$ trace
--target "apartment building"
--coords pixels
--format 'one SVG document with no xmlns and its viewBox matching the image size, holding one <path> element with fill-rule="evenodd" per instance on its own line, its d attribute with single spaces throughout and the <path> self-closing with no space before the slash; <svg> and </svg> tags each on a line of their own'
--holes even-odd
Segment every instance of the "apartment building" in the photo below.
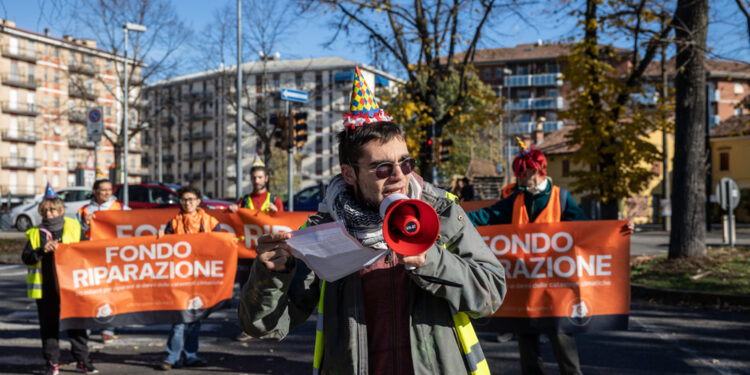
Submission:
<svg viewBox="0 0 750 375">
<path fill-rule="evenodd" d="M 143 142 L 147 150 L 142 163 L 149 166 L 149 180 L 158 181 L 159 139 L 161 143 L 161 166 L 163 182 L 195 185 L 212 198 L 234 198 L 236 194 L 236 115 L 235 108 L 236 67 L 227 67 L 178 77 L 153 84 L 145 88 L 144 96 L 149 101 L 141 116 L 149 116 L 153 125 L 144 135 Z M 296 151 L 301 168 L 295 171 L 301 178 L 301 188 L 329 179 L 339 171 L 335 134 L 342 129 L 342 114 L 348 110 L 355 65 L 359 66 L 369 85 L 376 90 L 393 90 L 400 79 L 379 70 L 341 57 L 326 57 L 309 59 L 283 60 L 272 58 L 243 64 L 243 119 L 257 124 L 257 117 L 252 113 L 263 105 L 266 113 L 281 113 L 286 105 L 280 98 L 280 90 L 284 88 L 307 91 L 310 101 L 304 105 L 295 103 L 292 107 L 298 111 L 307 112 L 308 141 L 301 150 Z M 251 191 L 249 172 L 254 153 L 262 154 L 262 145 L 249 126 L 244 125 L 242 132 L 243 176 L 242 191 Z M 275 173 L 287 173 L 285 167 Z"/>
<path fill-rule="evenodd" d="M 57 188 L 75 185 L 75 169 L 80 164 L 89 169 L 89 180 L 93 180 L 93 161 L 94 144 L 86 141 L 86 108 L 90 106 L 103 107 L 104 127 L 115 131 L 122 112 L 118 100 L 120 89 L 114 64 L 123 64 L 122 57 L 97 48 L 96 41 L 66 36 L 59 38 L 20 29 L 11 20 L 0 20 L 0 163 L 0 194 L 13 197 L 15 201 L 42 193 L 47 182 Z M 98 146 L 99 167 L 106 171 L 114 161 L 113 147 L 103 137 Z M 131 157 L 130 165 L 134 183 L 139 180 L 138 175 L 146 173 L 139 165 L 140 157 Z M 131 111 L 131 119 L 137 121 L 137 111 Z M 139 148 L 130 147 L 135 154 L 140 152 Z M 139 142 L 135 138 L 131 147 Z"/>
</svg>

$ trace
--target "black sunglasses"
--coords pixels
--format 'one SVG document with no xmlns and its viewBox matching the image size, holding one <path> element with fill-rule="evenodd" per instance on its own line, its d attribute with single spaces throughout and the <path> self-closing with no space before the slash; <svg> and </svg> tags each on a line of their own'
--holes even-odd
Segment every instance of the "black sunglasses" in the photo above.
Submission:
<svg viewBox="0 0 750 375">
<path fill-rule="evenodd" d="M 397 163 L 391 162 L 385 162 L 378 164 L 375 168 L 371 169 L 375 171 L 376 178 L 383 179 L 390 177 L 393 173 L 394 169 L 394 165 L 399 165 L 403 174 L 406 175 L 412 172 L 416 164 L 416 160 L 412 158 L 407 158 L 402 161 Z"/>
</svg>

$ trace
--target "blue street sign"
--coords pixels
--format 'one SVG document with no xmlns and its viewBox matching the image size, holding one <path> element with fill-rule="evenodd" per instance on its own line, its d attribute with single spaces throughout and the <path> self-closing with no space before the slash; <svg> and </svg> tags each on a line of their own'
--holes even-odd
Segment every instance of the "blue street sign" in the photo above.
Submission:
<svg viewBox="0 0 750 375">
<path fill-rule="evenodd" d="M 308 93 L 305 91 L 294 90 L 286 88 L 282 88 L 281 93 L 281 99 L 284 100 L 306 103 L 308 102 Z"/>
</svg>

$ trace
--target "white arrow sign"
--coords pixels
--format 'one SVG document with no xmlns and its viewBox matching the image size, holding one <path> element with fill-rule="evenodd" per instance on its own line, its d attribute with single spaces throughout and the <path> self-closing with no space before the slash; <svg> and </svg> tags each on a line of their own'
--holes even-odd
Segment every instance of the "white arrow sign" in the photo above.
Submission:
<svg viewBox="0 0 750 375">
<path fill-rule="evenodd" d="M 281 99 L 284 100 L 294 101 L 304 103 L 308 103 L 308 94 L 306 91 L 294 90 L 286 88 L 282 88 L 281 93 Z"/>
</svg>

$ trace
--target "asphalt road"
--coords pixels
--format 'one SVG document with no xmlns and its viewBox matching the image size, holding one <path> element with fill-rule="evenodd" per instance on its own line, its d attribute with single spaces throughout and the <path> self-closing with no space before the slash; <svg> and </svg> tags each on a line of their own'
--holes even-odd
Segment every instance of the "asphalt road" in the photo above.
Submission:
<svg viewBox="0 0 750 375">
<path fill-rule="evenodd" d="M 722 311 L 655 305 L 642 301 L 636 301 L 631 305 L 630 330 L 582 334 L 577 337 L 583 372 L 587 374 L 750 374 L 750 311 Z M 242 343 L 232 340 L 239 333 L 235 309 L 226 309 L 213 314 L 202 323 L 200 355 L 209 362 L 207 367 L 174 369 L 171 374 L 231 373 L 246 374 L 310 374 L 313 352 L 314 317 L 281 342 L 254 340 Z M 0 374 L 26 374 L 38 372 L 43 366 L 35 303 L 25 298 L 25 268 L 21 265 L 0 265 L 0 347 Z M 120 328 L 114 344 L 102 345 L 98 334 L 93 334 L 90 346 L 94 363 L 102 374 L 140 374 L 163 373 L 154 368 L 164 357 L 164 346 L 170 327 L 165 325 Z M 481 320 L 474 323 L 493 374 L 519 374 L 517 342 L 495 342 L 496 332 L 491 332 Z M 68 341 L 62 338 L 62 374 L 74 372 Z M 551 374 L 558 373 L 549 345 L 544 345 L 545 366 Z"/>
</svg>

